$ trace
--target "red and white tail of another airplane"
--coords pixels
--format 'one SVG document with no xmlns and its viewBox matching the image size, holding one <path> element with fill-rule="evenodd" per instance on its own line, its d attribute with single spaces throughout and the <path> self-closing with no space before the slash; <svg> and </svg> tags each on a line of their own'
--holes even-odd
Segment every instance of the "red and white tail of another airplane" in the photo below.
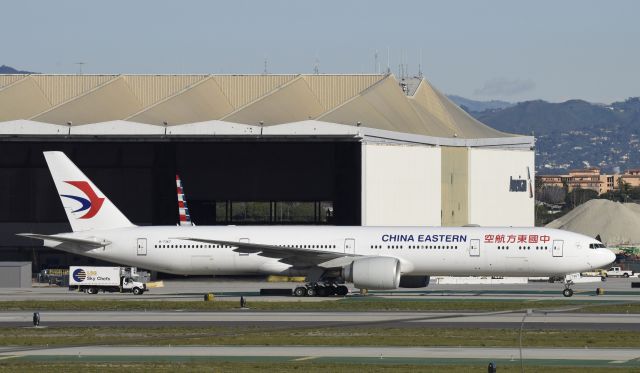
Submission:
<svg viewBox="0 0 640 373">
<path fill-rule="evenodd" d="M 192 222 L 187 203 L 183 186 L 180 177 L 176 174 L 177 199 L 178 203 L 179 223 L 180 226 L 191 226 L 196 225 Z"/>
<path fill-rule="evenodd" d="M 604 267 L 615 260 L 615 254 L 596 239 L 571 232 L 540 227 L 452 227 L 300 226 L 135 226 L 116 207 L 62 152 L 44 152 L 45 157 L 73 232 L 49 235 L 27 233 L 20 235 L 43 240 L 45 246 L 121 264 L 181 275 L 210 275 L 281 274 L 307 277 L 309 285 L 295 289 L 295 295 L 346 294 L 345 282 L 351 282 L 358 288 L 389 290 L 401 287 L 425 287 L 431 275 L 470 276 L 560 276 Z M 185 204 L 180 210 L 186 224 L 189 215 Z M 566 297 L 574 294 L 567 283 L 563 292 Z M 178 179 L 179 202 L 185 203 Z"/>
</svg>

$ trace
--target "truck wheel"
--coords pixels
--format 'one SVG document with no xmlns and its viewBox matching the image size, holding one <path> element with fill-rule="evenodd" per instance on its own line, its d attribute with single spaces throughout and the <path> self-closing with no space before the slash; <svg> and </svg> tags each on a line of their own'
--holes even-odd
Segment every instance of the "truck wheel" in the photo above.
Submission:
<svg viewBox="0 0 640 373">
<path fill-rule="evenodd" d="M 304 287 L 297 287 L 296 289 L 295 287 L 294 294 L 297 298 L 298 297 L 306 296 L 306 288 Z"/>
<path fill-rule="evenodd" d="M 143 290 L 137 287 L 133 288 L 133 291 L 132 291 L 134 295 L 141 295 L 145 292 Z"/>
<path fill-rule="evenodd" d="M 313 297 L 317 295 L 317 292 L 314 286 L 311 286 L 307 288 L 306 291 L 308 297 Z"/>
<path fill-rule="evenodd" d="M 573 294 L 573 290 L 568 288 L 563 290 L 563 296 L 566 297 L 571 297 Z"/>
<path fill-rule="evenodd" d="M 336 294 L 340 296 L 344 296 L 348 294 L 348 289 L 346 286 L 342 285 L 337 287 Z"/>
<path fill-rule="evenodd" d="M 623 276 L 624 278 L 628 278 L 629 276 L 629 274 L 628 273 L 624 273 Z"/>
<path fill-rule="evenodd" d="M 87 291 L 88 294 L 97 294 L 99 289 L 91 287 L 93 288 L 88 288 Z"/>
</svg>

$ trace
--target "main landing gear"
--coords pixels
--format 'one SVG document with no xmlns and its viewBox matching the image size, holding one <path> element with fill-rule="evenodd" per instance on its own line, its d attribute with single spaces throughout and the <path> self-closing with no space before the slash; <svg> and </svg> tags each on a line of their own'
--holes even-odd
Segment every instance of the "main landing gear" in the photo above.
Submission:
<svg viewBox="0 0 640 373">
<path fill-rule="evenodd" d="M 572 296 L 574 292 L 571 288 L 574 284 L 575 283 L 571 280 L 567 280 L 564 284 L 565 287 L 562 293 L 564 297 L 570 297 Z"/>
<path fill-rule="evenodd" d="M 324 297 L 335 295 L 339 296 L 343 296 L 347 295 L 348 291 L 347 287 L 343 285 L 338 285 L 334 283 L 311 283 L 301 286 L 294 289 L 293 294 L 298 297 L 306 296 L 311 297 L 317 296 Z"/>
</svg>

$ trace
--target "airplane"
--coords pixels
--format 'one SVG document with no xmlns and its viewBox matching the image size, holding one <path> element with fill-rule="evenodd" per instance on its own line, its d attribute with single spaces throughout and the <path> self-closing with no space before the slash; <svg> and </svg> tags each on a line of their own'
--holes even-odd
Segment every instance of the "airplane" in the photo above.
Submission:
<svg viewBox="0 0 640 373">
<path fill-rule="evenodd" d="M 426 287 L 433 275 L 462 276 L 559 276 L 604 267 L 615 261 L 615 255 L 600 242 L 592 238 L 572 232 L 538 227 L 491 227 L 469 226 L 462 227 L 334 226 L 136 226 L 88 179 L 63 152 L 52 151 L 44 154 L 73 232 L 50 235 L 24 233 L 19 235 L 42 240 L 47 247 L 130 266 L 180 275 L 225 275 L 276 274 L 291 276 L 306 276 L 308 283 L 293 290 L 295 296 L 347 295 L 348 289 L 345 283 L 352 283 L 358 289 L 383 290 Z M 572 281 L 565 281 L 563 296 L 573 296 Z"/>
</svg>

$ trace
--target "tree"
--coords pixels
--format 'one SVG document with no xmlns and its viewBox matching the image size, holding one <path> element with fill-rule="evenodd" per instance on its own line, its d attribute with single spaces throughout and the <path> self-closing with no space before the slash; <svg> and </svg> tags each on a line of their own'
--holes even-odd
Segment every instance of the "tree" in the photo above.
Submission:
<svg viewBox="0 0 640 373">
<path fill-rule="evenodd" d="M 590 200 L 598 197 L 598 192 L 590 189 L 585 189 L 577 188 L 572 191 L 568 193 L 565 198 L 566 206 L 568 209 L 572 209 Z"/>
<path fill-rule="evenodd" d="M 629 201 L 630 197 L 631 190 L 631 186 L 629 183 L 625 182 L 623 178 L 619 176 L 618 181 L 618 185 L 620 193 L 621 201 L 625 202 Z"/>
<path fill-rule="evenodd" d="M 566 191 L 562 187 L 554 186 L 547 186 L 541 188 L 538 193 L 538 201 L 553 204 L 560 204 L 565 201 Z"/>
</svg>

